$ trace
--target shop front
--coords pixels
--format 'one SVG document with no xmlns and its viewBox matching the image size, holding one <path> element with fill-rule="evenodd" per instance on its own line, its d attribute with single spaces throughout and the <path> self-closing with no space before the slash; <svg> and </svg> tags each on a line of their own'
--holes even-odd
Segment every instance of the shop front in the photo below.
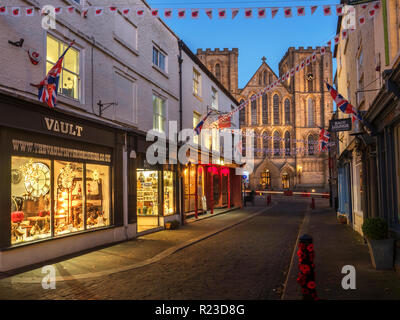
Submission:
<svg viewBox="0 0 400 320">
<path fill-rule="evenodd" d="M 70 114 L 5 96 L 0 102 L 3 113 L 0 122 L 0 142 L 2 152 L 0 156 L 0 182 L 2 180 L 0 198 L 1 209 L 0 224 L 0 270 L 4 271 L 47 260 L 107 243 L 123 240 L 123 231 L 115 229 L 123 225 L 122 172 L 122 165 L 115 166 L 121 160 L 124 133 L 122 129 L 87 119 L 77 118 Z"/>
<path fill-rule="evenodd" d="M 235 175 L 235 168 L 221 165 L 207 164 L 189 164 L 183 168 L 184 200 L 184 212 L 186 218 L 193 216 L 198 217 L 198 215 L 208 212 L 213 213 L 214 209 L 221 208 L 241 207 L 241 176 Z"/>
<path fill-rule="evenodd" d="M 135 173 L 130 177 L 135 179 L 136 189 L 136 202 L 137 232 L 139 233 L 156 231 L 165 227 L 165 223 L 174 220 L 180 220 L 179 215 L 177 189 L 177 165 L 171 164 L 160 164 L 150 165 L 147 161 L 145 152 L 149 144 L 141 137 L 138 142 L 139 152 L 136 161 Z"/>
</svg>

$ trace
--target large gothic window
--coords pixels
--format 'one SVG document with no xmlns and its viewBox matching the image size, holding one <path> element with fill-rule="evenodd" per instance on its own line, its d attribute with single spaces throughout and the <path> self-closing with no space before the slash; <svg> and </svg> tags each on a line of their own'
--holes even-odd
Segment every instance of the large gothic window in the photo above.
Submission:
<svg viewBox="0 0 400 320">
<path fill-rule="evenodd" d="M 275 156 L 279 156 L 280 154 L 281 137 L 279 133 L 280 132 L 275 131 L 273 137 L 274 153 Z"/>
<path fill-rule="evenodd" d="M 253 125 L 257 125 L 257 100 L 255 95 L 254 94 L 251 98 L 251 124 Z"/>
<path fill-rule="evenodd" d="M 240 126 L 246 125 L 245 124 L 245 107 L 244 107 L 239 110 L 239 122 Z M 242 100 L 240 100 L 240 105 L 243 105 L 244 101 L 245 102 L 242 98 Z"/>
<path fill-rule="evenodd" d="M 288 99 L 286 99 L 284 104 L 285 114 L 285 124 L 290 124 L 290 100 Z"/>
<path fill-rule="evenodd" d="M 263 94 L 262 97 L 262 122 L 263 124 L 267 124 L 268 122 L 268 98 L 266 94 Z"/>
<path fill-rule="evenodd" d="M 265 131 L 262 135 L 263 147 L 262 145 L 263 149 L 263 154 L 266 156 L 268 156 L 269 152 L 268 151 L 268 133 L 266 132 Z"/>
<path fill-rule="evenodd" d="M 314 155 L 317 151 L 317 137 L 315 135 L 311 134 L 310 134 L 308 138 L 308 155 Z"/>
<path fill-rule="evenodd" d="M 274 124 L 277 125 L 279 124 L 279 97 L 276 93 L 273 98 L 273 110 L 274 120 Z"/>
<path fill-rule="evenodd" d="M 285 145 L 285 154 L 286 156 L 290 156 L 291 150 L 291 144 L 290 137 L 290 133 L 287 131 L 285 134 L 284 138 L 285 142 L 284 141 Z"/>
<path fill-rule="evenodd" d="M 314 127 L 315 123 L 314 122 L 315 113 L 314 102 L 311 98 L 309 98 L 307 104 L 307 116 L 308 124 L 307 122 L 308 127 Z"/>
<path fill-rule="evenodd" d="M 218 80 L 221 81 L 221 67 L 219 63 L 218 62 L 215 66 L 215 75 Z"/>
</svg>

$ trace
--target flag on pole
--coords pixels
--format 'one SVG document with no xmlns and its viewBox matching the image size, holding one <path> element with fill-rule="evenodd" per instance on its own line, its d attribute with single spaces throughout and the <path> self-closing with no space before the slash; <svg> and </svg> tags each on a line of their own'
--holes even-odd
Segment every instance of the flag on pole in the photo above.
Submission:
<svg viewBox="0 0 400 320">
<path fill-rule="evenodd" d="M 46 103 L 50 107 L 54 108 L 56 106 L 57 98 L 57 94 L 59 82 L 60 74 L 62 70 L 62 65 L 64 57 L 67 52 L 73 45 L 75 41 L 72 41 L 64 52 L 59 58 L 55 65 L 51 68 L 45 78 L 39 84 L 34 86 L 38 88 L 38 97 L 39 101 Z"/>
<path fill-rule="evenodd" d="M 199 135 L 205 122 L 209 116 L 213 111 L 214 110 L 210 110 L 202 120 L 198 123 L 194 129 L 194 131 L 195 131 L 197 135 Z"/>
<path fill-rule="evenodd" d="M 331 86 L 326 82 L 327 88 L 331 95 L 337 106 L 343 113 L 352 115 L 352 119 L 353 123 L 356 119 L 362 121 L 362 118 L 359 112 L 341 95 Z"/>
<path fill-rule="evenodd" d="M 328 150 L 328 145 L 330 138 L 330 133 L 326 130 L 322 128 L 320 128 L 319 139 L 319 151 L 322 152 Z"/>
</svg>

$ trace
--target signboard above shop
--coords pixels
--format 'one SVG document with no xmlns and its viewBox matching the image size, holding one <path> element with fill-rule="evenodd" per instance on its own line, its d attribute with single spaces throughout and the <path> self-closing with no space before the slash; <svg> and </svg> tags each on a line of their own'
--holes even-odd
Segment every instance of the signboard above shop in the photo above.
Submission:
<svg viewBox="0 0 400 320">
<path fill-rule="evenodd" d="M 330 132 L 349 131 L 352 129 L 352 120 L 349 118 L 345 118 L 347 119 L 342 119 L 330 120 L 329 130 Z"/>
</svg>

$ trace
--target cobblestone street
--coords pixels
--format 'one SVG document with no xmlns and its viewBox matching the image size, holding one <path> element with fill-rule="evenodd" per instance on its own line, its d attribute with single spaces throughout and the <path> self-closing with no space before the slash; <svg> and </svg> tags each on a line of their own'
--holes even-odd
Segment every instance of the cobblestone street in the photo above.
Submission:
<svg viewBox="0 0 400 320">
<path fill-rule="evenodd" d="M 280 299 L 282 286 L 285 280 L 297 234 L 306 209 L 306 203 L 283 202 L 268 211 L 234 227 L 186 248 L 156 263 L 140 268 L 90 280 L 77 280 L 57 282 L 57 290 L 43 290 L 40 283 L 35 284 L 13 283 L 12 278 L 2 279 L 0 286 L 0 299 L 164 299 Z"/>
</svg>

